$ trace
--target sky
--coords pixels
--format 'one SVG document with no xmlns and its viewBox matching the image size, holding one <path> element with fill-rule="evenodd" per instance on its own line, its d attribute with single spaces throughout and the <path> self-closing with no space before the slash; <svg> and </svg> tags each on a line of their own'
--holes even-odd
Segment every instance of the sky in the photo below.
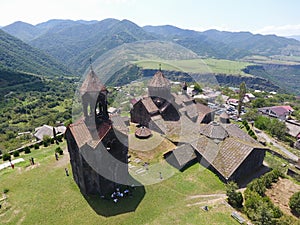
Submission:
<svg viewBox="0 0 300 225">
<path fill-rule="evenodd" d="M 224 31 L 249 31 L 253 33 L 268 34 L 274 34 L 282 36 L 300 35 L 300 0 L 192 0 L 46 0 L 0 0 L 0 26 L 5 26 L 17 21 L 21 21 L 35 25 L 53 19 L 92 20 L 102 20 L 108 18 L 123 19 L 127 19 L 135 23 L 140 26 L 151 25 L 173 25 L 181 28 L 202 31 L 210 29 L 216 29 Z"/>
</svg>

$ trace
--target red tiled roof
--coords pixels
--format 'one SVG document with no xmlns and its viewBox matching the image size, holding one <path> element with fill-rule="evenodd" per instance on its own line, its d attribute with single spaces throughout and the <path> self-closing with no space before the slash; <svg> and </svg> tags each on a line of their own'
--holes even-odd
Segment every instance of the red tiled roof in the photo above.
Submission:
<svg viewBox="0 0 300 225">
<path fill-rule="evenodd" d="M 282 107 L 289 111 L 294 111 L 294 110 L 291 106 L 287 105 L 285 106 L 279 106 Z"/>
<path fill-rule="evenodd" d="M 86 125 L 83 120 L 81 120 L 77 121 L 77 122 L 70 125 L 69 124 L 69 128 L 79 148 L 83 146 L 83 145 L 87 143 L 91 140 L 92 140 L 92 137 Z"/>
<path fill-rule="evenodd" d="M 111 122 L 103 122 L 99 128 L 98 127 L 97 132 L 98 136 L 93 138 L 91 132 L 87 126 L 83 119 L 82 119 L 72 124 L 68 127 L 73 135 L 76 142 L 80 149 L 83 145 L 87 144 L 94 148 L 97 146 L 110 130 L 112 126 Z"/>
</svg>

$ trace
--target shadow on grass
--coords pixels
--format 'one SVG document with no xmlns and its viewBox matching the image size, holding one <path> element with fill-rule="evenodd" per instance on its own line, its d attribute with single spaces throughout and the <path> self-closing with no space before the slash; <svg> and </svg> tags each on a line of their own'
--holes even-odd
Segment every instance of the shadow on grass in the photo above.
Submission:
<svg viewBox="0 0 300 225">
<path fill-rule="evenodd" d="M 122 187 L 120 184 L 120 191 L 129 190 L 129 192 L 126 196 L 118 198 L 118 202 L 114 202 L 112 197 L 110 196 L 105 196 L 101 198 L 101 196 L 97 195 L 83 195 L 88 203 L 91 207 L 97 214 L 102 216 L 109 217 L 121 214 L 132 212 L 134 212 L 137 208 L 143 199 L 145 195 L 145 189 L 143 185 L 130 176 L 130 184 L 134 184 L 131 186 L 123 185 Z"/>
</svg>

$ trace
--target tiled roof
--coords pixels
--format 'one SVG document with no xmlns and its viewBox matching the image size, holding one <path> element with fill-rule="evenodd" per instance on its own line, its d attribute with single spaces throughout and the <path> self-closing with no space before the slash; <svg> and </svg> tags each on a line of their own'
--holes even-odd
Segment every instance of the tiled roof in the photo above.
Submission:
<svg viewBox="0 0 300 225">
<path fill-rule="evenodd" d="M 43 137 L 46 136 L 52 137 L 54 136 L 53 132 L 53 128 L 52 126 L 44 125 L 41 127 L 40 127 L 34 135 L 37 139 L 42 140 L 43 140 Z"/>
<path fill-rule="evenodd" d="M 141 100 L 147 111 L 151 114 L 157 112 L 158 112 L 159 109 L 157 107 L 154 103 L 152 99 L 150 97 L 146 97 Z"/>
<path fill-rule="evenodd" d="M 170 85 L 170 81 L 166 78 L 165 77 L 161 71 L 157 71 L 153 77 L 150 81 L 148 85 L 148 86 L 153 87 L 169 87 Z"/>
<path fill-rule="evenodd" d="M 157 116 L 152 116 L 151 118 L 151 122 L 155 125 L 165 134 L 166 132 L 166 126 L 165 122 L 162 117 L 161 115 L 155 115 Z M 151 129 L 151 124 L 150 122 L 149 128 Z"/>
<path fill-rule="evenodd" d="M 135 134 L 137 137 L 144 138 L 150 137 L 152 133 L 151 134 L 151 130 L 146 127 L 142 126 L 138 128 L 135 132 Z"/>
<path fill-rule="evenodd" d="M 211 135 L 211 137 L 202 133 L 204 135 L 200 135 L 198 139 L 192 142 L 192 146 L 200 153 L 207 162 L 211 165 L 226 179 L 228 179 L 244 161 L 253 150 L 255 149 L 259 150 L 264 148 L 259 143 L 248 135 L 237 126 L 233 124 L 226 124 L 222 125 L 212 126 L 210 125 L 217 125 L 212 123 L 207 125 L 201 125 L 200 131 L 205 132 L 209 134 L 216 133 L 215 135 Z M 227 137 L 222 141 L 218 143 L 214 142 L 213 137 L 216 136 L 222 137 L 224 130 L 226 131 Z M 221 132 L 219 132 L 223 129 L 221 128 L 225 129 Z M 217 128 L 217 130 L 213 129 Z"/>
<path fill-rule="evenodd" d="M 200 103 L 196 103 L 197 108 L 199 113 L 202 112 L 200 113 L 207 114 L 212 112 L 212 111 L 209 107 L 205 105 Z"/>
<path fill-rule="evenodd" d="M 194 149 L 192 148 L 190 144 L 185 144 L 178 147 L 174 150 L 173 149 L 173 153 L 180 166 L 181 167 L 182 167 L 188 163 L 196 158 L 196 154 L 194 153 Z"/>
<path fill-rule="evenodd" d="M 222 125 L 226 130 L 231 137 L 239 139 L 245 142 L 251 143 L 254 146 L 260 146 L 259 143 L 245 132 L 238 127 L 238 125 L 234 124 L 222 124 Z"/>
<path fill-rule="evenodd" d="M 110 130 L 112 128 L 112 124 L 109 122 L 103 122 L 99 128 L 96 130 L 95 128 L 95 133 L 91 130 L 92 128 L 89 129 L 83 119 L 81 119 L 78 121 L 70 125 L 69 128 L 74 137 L 75 140 L 79 148 L 86 144 L 94 148 L 98 147 L 97 146 Z"/>
<path fill-rule="evenodd" d="M 34 135 L 37 139 L 42 140 L 43 140 L 43 137 L 46 136 L 53 137 L 54 135 L 53 131 L 53 127 L 48 125 L 43 125 L 43 126 L 38 128 L 37 130 L 36 128 L 36 131 Z M 57 126 L 59 127 L 54 127 L 56 134 L 60 133 L 64 134 L 66 130 L 66 127 L 64 126 Z"/>
<path fill-rule="evenodd" d="M 97 76 L 93 70 L 90 70 L 90 71 L 86 77 L 80 88 L 80 91 L 81 95 L 88 92 L 98 92 L 106 90 L 106 87 L 102 84 L 100 80 Z"/>
<path fill-rule="evenodd" d="M 92 137 L 86 125 L 83 120 L 79 120 L 79 121 L 70 125 L 69 124 L 69 128 L 79 148 L 80 148 L 91 140 L 92 140 Z"/>
<path fill-rule="evenodd" d="M 220 125 L 221 124 L 214 122 L 212 122 L 208 124 L 201 124 L 200 127 L 200 134 L 204 135 L 209 138 L 213 139 L 224 140 L 227 136 L 228 138 L 228 133 L 224 128 L 224 127 Z"/>
<path fill-rule="evenodd" d="M 198 117 L 199 113 L 198 115 L 198 108 L 196 104 L 190 104 L 186 106 L 185 105 L 186 112 L 188 117 L 192 119 L 196 117 Z"/>
<path fill-rule="evenodd" d="M 212 166 L 226 179 L 228 179 L 244 161 L 248 156 L 255 148 L 250 144 L 250 145 L 246 143 L 242 142 L 235 138 L 228 138 L 219 144 L 216 143 L 210 139 L 204 136 L 200 136 L 196 142 L 192 143 L 193 147 L 197 150 L 208 163 Z"/>
<path fill-rule="evenodd" d="M 199 122 L 197 123 L 202 123 L 202 122 L 206 115 L 209 115 L 207 114 L 212 113 L 212 110 L 207 106 L 203 104 L 197 103 L 198 115 L 199 115 L 197 121 Z"/>
<path fill-rule="evenodd" d="M 242 163 L 253 150 L 253 146 L 245 144 L 246 143 L 241 142 L 237 139 L 233 138 L 229 138 L 224 141 L 225 142 L 220 143 L 220 149 L 219 153 L 215 159 L 213 163 L 213 165 L 226 179 L 230 177 L 234 172 Z"/>
<path fill-rule="evenodd" d="M 121 116 L 117 114 L 118 115 L 114 115 L 110 116 L 110 118 L 113 124 L 113 127 L 120 131 L 121 132 L 128 135 L 129 131 L 127 123 L 129 123 L 129 118 L 125 117 L 121 117 Z"/>
</svg>

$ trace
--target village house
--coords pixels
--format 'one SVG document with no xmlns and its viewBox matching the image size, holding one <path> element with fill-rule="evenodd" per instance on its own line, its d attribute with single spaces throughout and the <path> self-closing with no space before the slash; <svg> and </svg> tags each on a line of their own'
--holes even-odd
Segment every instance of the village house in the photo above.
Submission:
<svg viewBox="0 0 300 225">
<path fill-rule="evenodd" d="M 292 107 L 288 105 L 284 106 L 275 106 L 259 108 L 258 111 L 263 114 L 272 117 L 278 118 L 280 120 L 285 121 L 293 112 L 294 111 Z"/>
<path fill-rule="evenodd" d="M 38 141 L 43 140 L 44 136 L 49 136 L 47 137 L 53 138 L 55 134 L 56 135 L 63 135 L 65 133 L 66 129 L 66 127 L 62 125 L 55 127 L 47 125 L 42 125 L 44 126 L 38 127 L 35 130 L 34 136 L 37 140 Z"/>
</svg>

